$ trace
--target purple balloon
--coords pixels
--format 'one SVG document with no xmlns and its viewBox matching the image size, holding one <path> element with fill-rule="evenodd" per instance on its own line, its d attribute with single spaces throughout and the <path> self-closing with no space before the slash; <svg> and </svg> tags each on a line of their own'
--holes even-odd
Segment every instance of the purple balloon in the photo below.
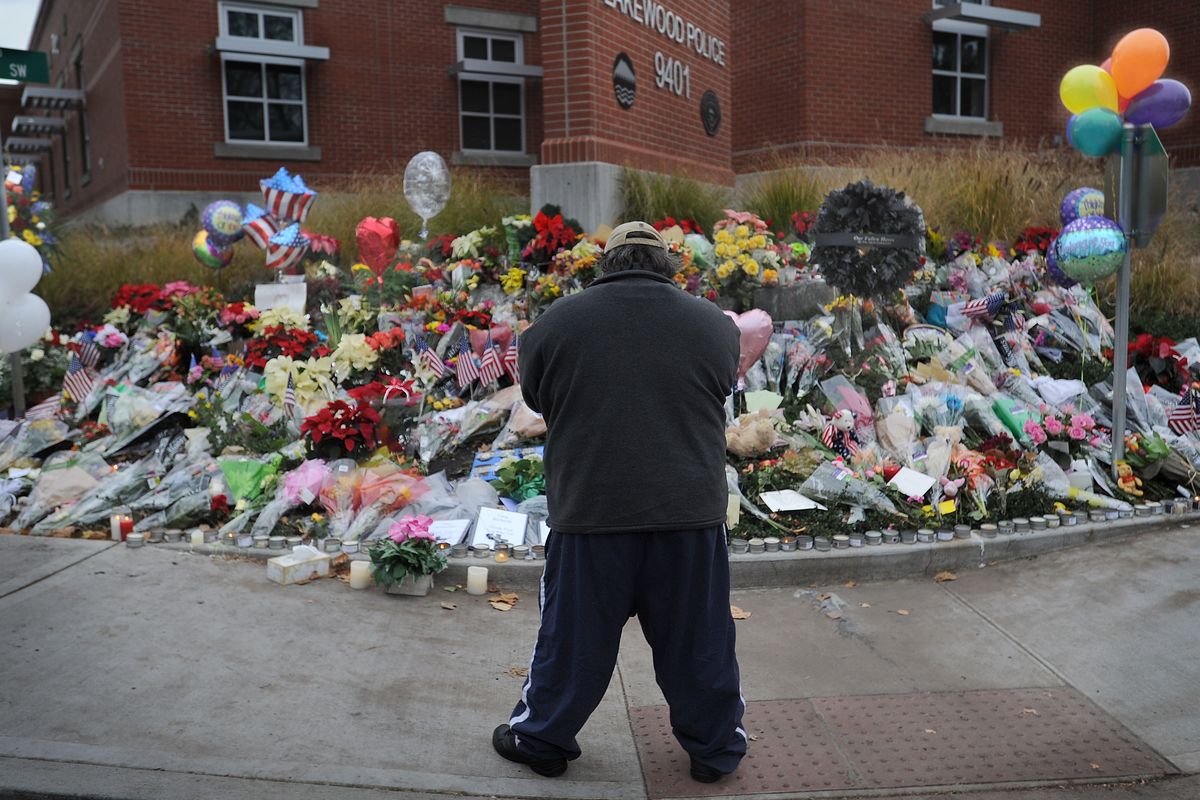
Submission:
<svg viewBox="0 0 1200 800">
<path fill-rule="evenodd" d="M 1159 129 L 1168 127 L 1177 123 L 1185 117 L 1191 105 L 1190 90 L 1182 83 L 1172 79 L 1160 79 L 1131 99 L 1125 113 L 1126 121 L 1136 125 L 1149 124 Z"/>
<path fill-rule="evenodd" d="M 1057 261 L 1056 248 L 1057 238 L 1050 243 L 1047 251 L 1046 260 L 1046 274 L 1052 281 L 1065 288 L 1070 288 L 1078 283 L 1066 275 L 1058 266 Z"/>
<path fill-rule="evenodd" d="M 1074 147 L 1075 145 L 1072 134 L 1072 127 L 1078 115 L 1072 114 L 1069 118 L 1066 125 L 1066 140 L 1069 146 Z"/>
</svg>

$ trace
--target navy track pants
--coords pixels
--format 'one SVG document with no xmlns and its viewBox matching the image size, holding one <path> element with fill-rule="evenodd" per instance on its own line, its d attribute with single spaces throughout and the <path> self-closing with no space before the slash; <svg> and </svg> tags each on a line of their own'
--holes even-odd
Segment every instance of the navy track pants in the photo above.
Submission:
<svg viewBox="0 0 1200 800">
<path fill-rule="evenodd" d="M 656 678 L 669 706 L 673 734 L 687 753 L 724 774 L 734 771 L 748 747 L 741 721 L 744 709 L 735 650 L 735 631 L 729 605 L 729 570 L 723 525 L 704 529 L 660 532 L 577 534 L 551 533 L 540 593 L 541 623 L 526 682 L 509 724 L 521 751 L 539 758 L 578 758 L 581 752 L 575 737 L 604 696 L 615 668 L 623 626 L 636 613 L 652 651 Z"/>
</svg>

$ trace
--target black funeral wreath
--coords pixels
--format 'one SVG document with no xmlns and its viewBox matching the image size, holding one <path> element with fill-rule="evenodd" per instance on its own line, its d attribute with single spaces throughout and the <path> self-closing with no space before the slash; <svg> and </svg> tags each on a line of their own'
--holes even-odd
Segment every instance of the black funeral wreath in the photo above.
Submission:
<svg viewBox="0 0 1200 800">
<path fill-rule="evenodd" d="M 863 297 L 885 297 L 893 295 L 912 279 L 913 274 L 921 265 L 920 247 L 924 234 L 922 212 L 904 194 L 887 187 L 875 186 L 869 181 L 860 181 L 829 193 L 822 204 L 813 228 L 814 244 L 811 259 L 817 265 L 826 283 L 842 294 Z"/>
</svg>

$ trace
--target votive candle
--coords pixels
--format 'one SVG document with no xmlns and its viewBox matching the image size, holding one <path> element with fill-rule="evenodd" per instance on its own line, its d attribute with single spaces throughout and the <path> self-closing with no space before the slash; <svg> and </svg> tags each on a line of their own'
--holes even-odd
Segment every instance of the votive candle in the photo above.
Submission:
<svg viewBox="0 0 1200 800">
<path fill-rule="evenodd" d="M 487 579 L 488 571 L 486 567 L 479 567 L 474 566 L 468 567 L 467 574 L 467 593 L 471 595 L 484 595 L 487 590 Z"/>
<path fill-rule="evenodd" d="M 120 525 L 120 532 L 123 538 L 124 537 L 133 532 L 134 523 L 132 517 L 128 515 L 121 516 Z"/>
<path fill-rule="evenodd" d="M 356 560 L 351 562 L 350 567 L 350 587 L 353 589 L 367 589 L 371 584 L 370 562 L 363 560 Z"/>
<path fill-rule="evenodd" d="M 198 529 L 191 532 L 190 539 L 192 546 L 200 545 L 204 544 L 204 532 Z"/>
<path fill-rule="evenodd" d="M 122 518 L 119 514 L 110 516 L 110 531 L 112 540 L 120 541 L 122 537 L 121 528 L 121 522 Z"/>
</svg>

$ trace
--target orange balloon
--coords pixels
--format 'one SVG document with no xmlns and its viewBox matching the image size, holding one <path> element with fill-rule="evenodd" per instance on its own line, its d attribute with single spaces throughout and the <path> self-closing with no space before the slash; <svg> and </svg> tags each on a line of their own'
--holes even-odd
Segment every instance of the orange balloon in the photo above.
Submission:
<svg viewBox="0 0 1200 800">
<path fill-rule="evenodd" d="M 1129 32 L 1114 47 L 1111 59 L 1111 71 L 1120 96 L 1132 98 L 1152 84 L 1163 74 L 1169 61 L 1170 49 L 1166 38 L 1155 29 L 1143 28 Z"/>
</svg>

